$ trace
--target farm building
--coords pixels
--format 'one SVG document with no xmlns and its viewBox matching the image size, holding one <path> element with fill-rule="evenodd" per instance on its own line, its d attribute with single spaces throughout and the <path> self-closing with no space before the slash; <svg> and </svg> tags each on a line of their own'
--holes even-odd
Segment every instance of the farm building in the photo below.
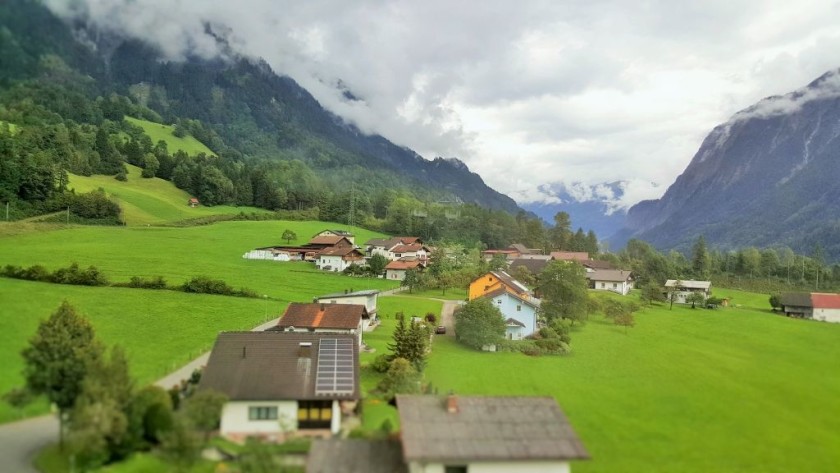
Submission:
<svg viewBox="0 0 840 473">
<path fill-rule="evenodd" d="M 792 317 L 804 318 L 829 322 L 840 323 L 840 294 L 826 293 L 787 293 L 782 295 L 781 302 L 785 314 Z"/>
<path fill-rule="evenodd" d="M 405 279 L 406 272 L 410 270 L 416 270 L 420 271 L 425 267 L 420 260 L 413 259 L 411 260 L 398 260 L 389 262 L 385 267 L 386 273 L 386 279 L 401 281 Z"/>
<path fill-rule="evenodd" d="M 371 319 L 364 305 L 346 304 L 298 303 L 289 303 L 284 313 L 276 325 L 267 330 L 295 332 L 332 333 L 355 335 L 360 347 L 362 343 L 362 334 L 365 324 Z"/>
<path fill-rule="evenodd" d="M 707 299 L 711 294 L 711 281 L 679 280 L 667 280 L 665 284 L 665 292 L 666 296 L 673 293 L 673 302 L 684 304 L 686 303 L 686 297 L 691 294 L 697 292 L 702 293 Z"/>
<path fill-rule="evenodd" d="M 347 239 L 353 246 L 355 243 L 355 238 L 354 234 L 350 232 L 345 230 L 327 229 L 317 233 L 318 234 L 313 235 L 313 239 L 326 236 L 329 237 L 343 237 Z"/>
<path fill-rule="evenodd" d="M 342 246 L 335 246 L 322 249 L 317 253 L 316 266 L 319 269 L 329 271 L 339 272 L 354 264 L 364 264 L 364 255 L 358 250 L 352 247 Z"/>
</svg>

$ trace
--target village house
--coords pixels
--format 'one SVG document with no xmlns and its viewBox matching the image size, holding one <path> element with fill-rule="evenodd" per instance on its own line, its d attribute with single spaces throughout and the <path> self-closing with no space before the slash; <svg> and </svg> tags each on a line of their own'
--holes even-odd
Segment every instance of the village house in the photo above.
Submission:
<svg viewBox="0 0 840 473">
<path fill-rule="evenodd" d="M 423 396 L 417 395 L 397 395 L 396 400 L 400 422 L 403 459 L 410 473 L 494 473 L 499 472 L 536 473 L 567 473 L 571 472 L 570 461 L 588 459 L 589 455 L 554 398 L 546 397 Z"/>
<path fill-rule="evenodd" d="M 552 260 L 564 261 L 583 262 L 589 261 L 590 257 L 589 253 L 585 252 L 554 251 L 550 253 Z"/>
<path fill-rule="evenodd" d="M 515 274 L 519 271 L 518 267 L 524 267 L 532 276 L 537 277 L 543 271 L 550 261 L 550 255 L 523 255 L 512 260 L 509 267 L 509 272 Z"/>
<path fill-rule="evenodd" d="M 494 259 L 495 257 L 500 256 L 508 261 L 512 260 L 521 256 L 521 254 L 518 250 L 514 249 L 489 249 L 481 252 L 483 259 L 488 262 Z"/>
<path fill-rule="evenodd" d="M 591 289 L 611 291 L 623 295 L 627 295 L 634 286 L 634 279 L 631 271 L 607 269 L 588 269 L 586 275 Z"/>
<path fill-rule="evenodd" d="M 686 304 L 686 298 L 693 293 L 702 293 L 706 299 L 711 295 L 711 281 L 680 280 L 667 280 L 665 284 L 665 293 L 666 297 L 673 293 L 673 302 L 682 304 Z"/>
<path fill-rule="evenodd" d="M 329 235 L 325 236 L 317 236 L 310 239 L 306 246 L 313 248 L 321 249 L 333 247 L 339 247 L 355 248 L 355 247 L 351 240 L 344 236 Z"/>
<path fill-rule="evenodd" d="M 192 197 L 188 200 L 188 206 L 192 208 L 194 208 L 198 206 L 199 205 L 199 201 L 197 198 L 193 197 Z"/>
<path fill-rule="evenodd" d="M 408 468 L 403 460 L 400 440 L 378 440 L 351 438 L 345 439 L 315 439 L 312 443 L 307 457 L 306 468 L 306 473 L 408 473 Z"/>
<path fill-rule="evenodd" d="M 419 237 L 407 237 L 395 237 L 388 239 L 374 239 L 368 240 L 365 244 L 365 254 L 369 257 L 379 254 L 391 261 L 406 257 L 413 256 L 424 260 L 428 257 L 429 249 L 423 243 Z M 394 251 L 398 249 L 401 251 Z"/>
<path fill-rule="evenodd" d="M 781 302 L 785 315 L 792 317 L 811 319 L 820 321 L 840 323 L 840 294 L 830 293 L 786 293 L 781 296 Z"/>
<path fill-rule="evenodd" d="M 320 250 L 317 254 L 316 267 L 321 270 L 339 272 L 343 271 L 348 267 L 355 264 L 364 264 L 365 260 L 364 255 L 358 250 L 350 246 L 334 246 Z"/>
<path fill-rule="evenodd" d="M 355 236 L 350 232 L 343 230 L 331 230 L 323 230 L 312 236 L 313 239 L 320 237 L 326 236 L 339 237 L 343 237 L 347 239 L 352 244 L 350 245 L 355 245 Z"/>
<path fill-rule="evenodd" d="M 266 330 L 274 331 L 323 333 L 342 334 L 348 334 L 356 337 L 358 346 L 362 346 L 362 334 L 366 325 L 370 323 L 370 317 L 364 305 L 346 304 L 299 303 L 292 302 L 288 305 L 284 313 L 275 326 Z"/>
<path fill-rule="evenodd" d="M 277 331 L 259 332 L 224 332 L 219 334 L 201 378 L 198 390 L 213 389 L 229 397 L 221 413 L 220 434 L 227 439 L 242 442 L 248 437 L 260 437 L 270 441 L 283 441 L 288 437 L 298 435 L 328 437 L 341 432 L 343 418 L 354 415 L 360 398 L 358 352 L 358 346 L 354 335 L 323 333 L 293 333 Z"/>
<path fill-rule="evenodd" d="M 540 304 L 540 300 L 536 298 L 524 298 L 501 287 L 493 291 L 482 296 L 492 302 L 494 306 L 498 308 L 505 320 L 506 328 L 506 332 L 505 337 L 510 340 L 520 340 L 536 332 L 537 330 L 537 317 Z"/>
<path fill-rule="evenodd" d="M 387 264 L 385 268 L 386 272 L 386 279 L 402 281 L 405 279 L 406 272 L 410 270 L 422 271 L 426 266 L 419 260 L 413 259 L 411 260 L 402 260 L 392 261 Z"/>
<path fill-rule="evenodd" d="M 367 330 L 370 322 L 377 319 L 377 307 L 379 290 L 371 290 L 353 291 L 351 289 L 343 292 L 328 294 L 314 298 L 313 302 L 327 304 L 345 304 L 362 305 L 365 307 L 370 319 L 363 319 L 363 330 Z"/>
<path fill-rule="evenodd" d="M 518 296 L 525 299 L 531 298 L 531 291 L 524 285 L 503 271 L 491 271 L 473 280 L 470 284 L 468 290 L 468 300 L 472 300 L 497 290 L 501 288 Z"/>
</svg>

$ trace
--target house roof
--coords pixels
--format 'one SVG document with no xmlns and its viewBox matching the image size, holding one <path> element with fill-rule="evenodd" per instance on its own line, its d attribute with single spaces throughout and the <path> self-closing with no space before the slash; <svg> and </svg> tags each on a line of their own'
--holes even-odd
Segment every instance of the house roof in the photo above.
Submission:
<svg viewBox="0 0 840 473">
<path fill-rule="evenodd" d="M 632 278 L 632 271 L 605 269 L 593 269 L 592 271 L 587 273 L 586 277 L 594 281 L 624 282 Z"/>
<path fill-rule="evenodd" d="M 390 239 L 370 239 L 364 244 L 367 246 L 386 246 L 386 245 L 389 240 Z"/>
<path fill-rule="evenodd" d="M 511 293 L 507 291 L 503 288 L 500 288 L 493 291 L 489 292 L 480 297 L 491 299 L 501 296 L 506 295 L 524 303 L 530 306 L 535 308 L 539 308 L 541 304 L 540 299 L 535 298 L 531 298 L 527 299 L 520 296 L 516 294 Z"/>
<path fill-rule="evenodd" d="M 367 246 L 378 246 L 383 247 L 389 250 L 399 245 L 403 245 L 422 244 L 420 237 L 404 237 L 393 237 L 389 239 L 372 239 L 368 240 L 365 244 Z"/>
<path fill-rule="evenodd" d="M 354 334 L 297 333 L 274 331 L 260 332 L 223 332 L 218 335 L 201 378 L 199 389 L 212 389 L 226 394 L 231 401 L 246 400 L 281 400 L 360 399 L 358 356 L 358 345 Z M 345 389 L 326 392 L 316 386 L 316 380 L 320 377 L 329 379 L 329 373 L 342 374 L 342 380 L 353 384 L 343 384 Z M 342 351 L 341 364 L 347 370 L 341 373 L 329 369 L 336 364 L 336 351 Z M 320 363 L 322 349 L 326 353 L 324 363 Z M 334 350 L 335 345 L 340 345 L 342 350 Z M 301 346 L 307 343 L 311 346 Z"/>
<path fill-rule="evenodd" d="M 680 283 L 678 287 L 682 287 L 688 289 L 701 289 L 706 290 L 710 289 L 711 285 L 710 281 L 681 280 L 680 280 L 679 281 Z M 668 279 L 665 284 L 665 287 L 675 287 L 678 280 Z"/>
<path fill-rule="evenodd" d="M 489 255 L 501 254 L 506 255 L 518 254 L 521 253 L 517 250 L 513 249 L 490 249 L 482 251 L 482 254 Z"/>
<path fill-rule="evenodd" d="M 395 246 L 390 249 L 391 252 L 396 253 L 401 253 L 416 252 L 425 247 L 419 243 L 415 243 L 413 244 L 400 244 Z"/>
<path fill-rule="evenodd" d="M 503 271 L 491 271 L 490 274 L 494 275 L 499 281 L 508 286 L 520 292 L 528 293 L 530 291 L 526 286 L 515 279 L 507 273 Z"/>
<path fill-rule="evenodd" d="M 326 229 L 313 235 L 313 237 L 316 237 L 324 233 L 329 232 L 335 235 L 347 237 L 351 237 L 355 236 L 352 233 L 345 230 L 336 230 Z"/>
<path fill-rule="evenodd" d="M 542 259 L 526 258 L 516 258 L 511 262 L 510 267 L 511 271 L 514 271 L 517 267 L 522 266 L 526 268 L 533 275 L 539 275 L 549 262 L 550 261 Z"/>
<path fill-rule="evenodd" d="M 308 454 L 306 468 L 307 473 L 355 473 L 359 472 L 374 473 L 408 473 L 408 468 L 403 460 L 400 442 L 395 440 L 337 439 L 316 439 L 312 443 Z"/>
<path fill-rule="evenodd" d="M 811 300 L 814 308 L 829 309 L 840 309 L 840 294 L 828 293 L 811 293 Z"/>
<path fill-rule="evenodd" d="M 316 299 L 328 299 L 346 298 L 364 296 L 370 296 L 375 295 L 380 293 L 380 290 L 366 290 L 351 292 L 343 292 L 333 293 L 316 297 Z"/>
<path fill-rule="evenodd" d="M 810 293 L 785 293 L 781 295 L 780 301 L 783 306 L 812 307 L 813 307 Z"/>
<path fill-rule="evenodd" d="M 392 261 L 387 264 L 385 268 L 387 270 L 403 270 L 416 269 L 421 265 L 420 261 L 415 259 L 416 260 L 400 260 Z"/>
<path fill-rule="evenodd" d="M 357 329 L 362 318 L 368 318 L 366 306 L 358 304 L 331 304 L 309 303 L 293 303 L 289 305 L 277 324 L 273 329 L 283 329 L 291 327 L 303 328 L 342 329 Z"/>
<path fill-rule="evenodd" d="M 525 327 L 525 324 L 513 318 L 507 318 L 505 322 L 507 326 L 514 326 Z"/>
<path fill-rule="evenodd" d="M 317 236 L 311 239 L 308 243 L 310 245 L 327 245 L 332 246 L 338 244 L 342 240 L 346 240 L 348 244 L 352 245 L 350 241 L 344 236 L 336 235 L 324 235 L 322 236 Z"/>
<path fill-rule="evenodd" d="M 400 420 L 404 459 L 408 462 L 415 461 L 440 462 L 565 460 L 590 458 L 588 454 L 554 399 L 547 397 L 456 397 L 457 411 L 453 413 L 447 412 L 447 396 L 437 396 L 397 395 L 397 403 Z"/>
<path fill-rule="evenodd" d="M 573 261 L 586 261 L 590 259 L 589 253 L 585 252 L 575 252 L 559 251 L 555 251 L 550 253 L 551 258 L 556 260 Z"/>
<path fill-rule="evenodd" d="M 352 247 L 328 247 L 320 250 L 318 253 L 321 256 L 341 256 L 343 257 L 355 252 L 360 259 L 365 256 L 358 250 Z"/>
<path fill-rule="evenodd" d="M 596 260 L 587 260 L 580 263 L 585 267 L 592 269 L 598 270 L 615 269 L 612 264 L 608 261 Z"/>
</svg>

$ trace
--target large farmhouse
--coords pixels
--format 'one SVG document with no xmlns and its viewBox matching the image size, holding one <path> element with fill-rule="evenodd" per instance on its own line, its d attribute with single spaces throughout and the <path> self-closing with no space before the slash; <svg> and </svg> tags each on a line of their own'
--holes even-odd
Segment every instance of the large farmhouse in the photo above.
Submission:
<svg viewBox="0 0 840 473">
<path fill-rule="evenodd" d="M 781 302 L 785 314 L 792 317 L 804 318 L 822 321 L 840 323 L 840 294 L 828 293 L 787 293 L 782 295 Z"/>
<path fill-rule="evenodd" d="M 665 289 L 666 295 L 671 295 L 673 302 L 678 303 L 685 304 L 688 296 L 693 293 L 702 293 L 706 299 L 711 295 L 711 281 L 680 280 L 667 280 L 665 284 Z"/>
<path fill-rule="evenodd" d="M 331 333 L 349 334 L 356 337 L 358 345 L 362 345 L 362 335 L 364 328 L 369 322 L 369 315 L 364 305 L 346 304 L 300 303 L 290 303 L 277 325 L 267 330 L 296 332 Z"/>
</svg>

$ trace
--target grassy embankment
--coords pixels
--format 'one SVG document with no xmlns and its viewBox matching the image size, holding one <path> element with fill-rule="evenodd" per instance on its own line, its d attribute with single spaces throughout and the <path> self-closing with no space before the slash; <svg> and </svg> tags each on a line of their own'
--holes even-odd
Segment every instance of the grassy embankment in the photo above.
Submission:
<svg viewBox="0 0 840 473">
<path fill-rule="evenodd" d="M 174 135 L 174 126 L 161 124 L 131 117 L 125 117 L 125 120 L 130 124 L 141 127 L 151 140 L 153 144 L 163 141 L 167 143 L 168 153 L 173 154 L 180 149 L 189 155 L 194 156 L 203 153 L 208 156 L 216 154 L 205 145 L 194 137 L 188 134 L 183 137 L 178 137 Z"/>
</svg>

